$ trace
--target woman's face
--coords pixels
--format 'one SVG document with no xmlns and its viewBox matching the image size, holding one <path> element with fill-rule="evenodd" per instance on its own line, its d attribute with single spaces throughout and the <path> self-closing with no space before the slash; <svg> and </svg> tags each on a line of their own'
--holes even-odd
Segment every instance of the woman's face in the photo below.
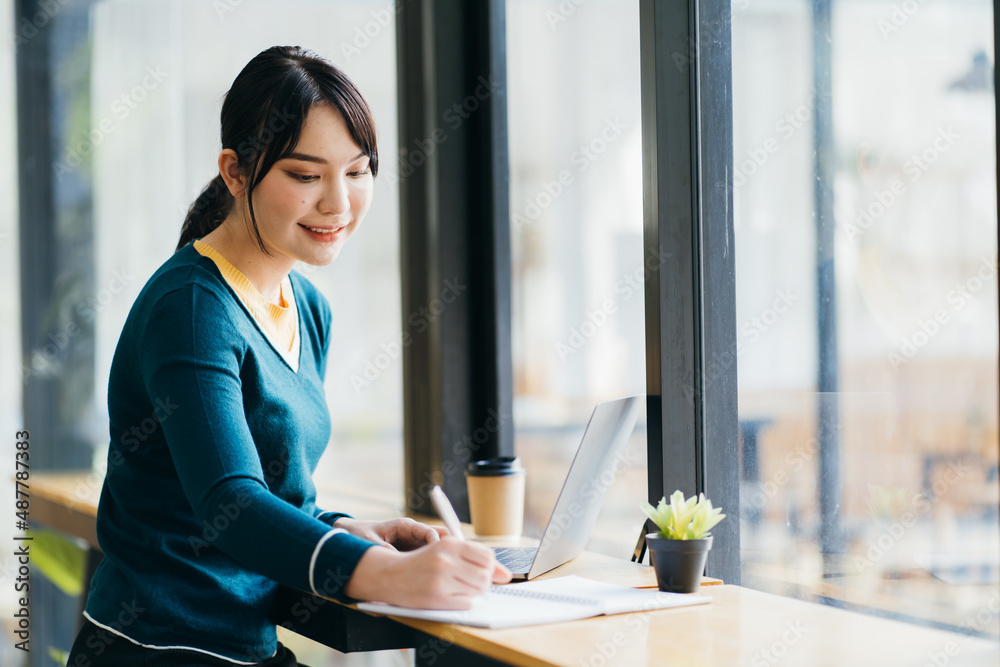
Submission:
<svg viewBox="0 0 1000 667">
<path fill-rule="evenodd" d="M 331 263 L 365 216 L 372 200 L 373 182 L 368 158 L 350 136 L 345 122 L 339 112 L 330 106 L 312 107 L 307 116 L 294 152 L 288 157 L 277 161 L 253 191 L 254 212 L 261 238 L 271 255 L 318 266 Z"/>
</svg>

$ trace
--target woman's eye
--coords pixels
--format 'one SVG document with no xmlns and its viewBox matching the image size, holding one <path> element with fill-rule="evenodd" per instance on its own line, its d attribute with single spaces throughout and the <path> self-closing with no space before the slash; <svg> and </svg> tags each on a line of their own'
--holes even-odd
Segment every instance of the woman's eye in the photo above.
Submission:
<svg viewBox="0 0 1000 667">
<path fill-rule="evenodd" d="M 303 174 L 298 174 L 291 172 L 286 172 L 293 178 L 299 181 L 304 182 L 309 182 L 317 179 L 319 177 L 315 175 Z"/>
<path fill-rule="evenodd" d="M 365 170 L 351 172 L 350 171 L 348 175 L 355 177 L 363 176 L 368 174 L 369 172 L 367 169 Z"/>
</svg>

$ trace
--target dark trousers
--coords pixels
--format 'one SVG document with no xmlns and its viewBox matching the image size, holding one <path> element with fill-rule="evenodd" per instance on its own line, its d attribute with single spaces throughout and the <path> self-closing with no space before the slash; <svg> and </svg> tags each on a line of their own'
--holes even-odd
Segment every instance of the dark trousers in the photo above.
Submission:
<svg viewBox="0 0 1000 667">
<path fill-rule="evenodd" d="M 85 618 L 84 623 L 71 649 L 67 667 L 238 667 L 236 663 L 195 651 L 180 649 L 172 649 L 162 650 L 145 648 L 100 628 Z M 279 642 L 276 656 L 255 664 L 260 667 L 308 667 L 297 662 L 295 655 Z M 100 641 L 94 641 L 94 637 L 100 637 Z"/>
</svg>

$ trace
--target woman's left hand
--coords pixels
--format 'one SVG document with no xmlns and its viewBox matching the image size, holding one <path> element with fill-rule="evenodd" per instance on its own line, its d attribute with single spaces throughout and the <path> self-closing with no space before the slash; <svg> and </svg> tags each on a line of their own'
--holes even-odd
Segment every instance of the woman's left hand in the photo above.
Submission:
<svg viewBox="0 0 1000 667">
<path fill-rule="evenodd" d="M 341 528 L 358 537 L 401 551 L 409 551 L 438 541 L 440 537 L 447 534 L 447 529 L 442 527 L 434 527 L 423 524 L 409 518 L 401 518 L 382 522 L 352 519 L 347 517 L 341 517 L 334 523 L 334 527 Z"/>
</svg>

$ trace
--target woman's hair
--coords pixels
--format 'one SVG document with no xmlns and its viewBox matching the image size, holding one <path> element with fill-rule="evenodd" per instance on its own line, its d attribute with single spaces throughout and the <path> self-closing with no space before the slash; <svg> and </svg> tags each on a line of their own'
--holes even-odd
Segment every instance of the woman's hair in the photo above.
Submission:
<svg viewBox="0 0 1000 667">
<path fill-rule="evenodd" d="M 326 60 L 301 47 L 271 47 L 252 59 L 237 76 L 225 97 L 221 113 L 221 148 L 236 151 L 238 168 L 246 183 L 246 198 L 254 234 L 262 250 L 267 251 L 260 236 L 254 212 L 252 193 L 274 164 L 294 151 L 307 115 L 314 106 L 329 105 L 340 113 L 353 140 L 369 158 L 372 176 L 377 175 L 378 161 L 374 121 L 368 106 L 358 90 L 345 74 Z M 217 175 L 192 204 L 184 221 L 177 249 L 207 234 L 219 226 L 231 211 L 234 201 L 221 175 Z"/>
</svg>

